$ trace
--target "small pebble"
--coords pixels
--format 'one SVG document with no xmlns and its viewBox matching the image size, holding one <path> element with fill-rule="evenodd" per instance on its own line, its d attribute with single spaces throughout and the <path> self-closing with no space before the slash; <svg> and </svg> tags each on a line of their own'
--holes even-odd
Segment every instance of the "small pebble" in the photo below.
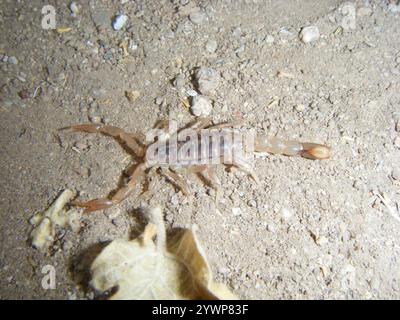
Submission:
<svg viewBox="0 0 400 320">
<path fill-rule="evenodd" d="M 109 50 L 107 50 L 104 55 L 103 58 L 104 60 L 109 61 L 107 60 L 112 60 L 113 56 L 113 53 L 111 49 Z"/>
<path fill-rule="evenodd" d="M 18 61 L 16 57 L 12 56 L 10 57 L 8 57 L 8 63 L 16 65 L 18 64 Z"/>
<path fill-rule="evenodd" d="M 190 21 L 195 24 L 198 25 L 202 23 L 205 20 L 206 16 L 204 12 L 202 11 L 195 11 L 197 12 L 192 12 L 189 16 Z"/>
<path fill-rule="evenodd" d="M 81 174 L 82 176 L 82 178 L 86 179 L 90 177 L 91 176 L 91 172 L 89 168 L 82 168 Z"/>
<path fill-rule="evenodd" d="M 196 95 L 198 96 L 193 97 L 191 109 L 192 114 L 198 117 L 206 117 L 210 115 L 212 110 L 212 105 L 210 100 L 206 97 L 201 95 Z"/>
<path fill-rule="evenodd" d="M 155 103 L 158 105 L 161 105 L 163 103 L 164 99 L 162 97 L 158 97 L 155 99 Z"/>
<path fill-rule="evenodd" d="M 102 123 L 102 118 L 99 116 L 90 116 L 89 119 L 92 123 Z"/>
<path fill-rule="evenodd" d="M 391 2 L 388 6 L 389 11 L 393 13 L 399 13 L 400 11 L 400 3 L 398 4 L 392 3 Z"/>
<path fill-rule="evenodd" d="M 232 32 L 233 37 L 238 37 L 240 36 L 242 32 L 241 33 L 241 28 L 239 27 L 235 27 Z"/>
<path fill-rule="evenodd" d="M 252 199 L 253 200 L 249 200 L 248 203 L 248 205 L 251 207 L 256 207 L 257 205 L 256 201 Z"/>
<path fill-rule="evenodd" d="M 171 204 L 175 206 L 178 206 L 180 202 L 179 199 L 178 195 L 176 194 L 174 194 L 171 198 Z"/>
<path fill-rule="evenodd" d="M 198 94 L 195 90 L 191 89 L 189 89 L 188 91 L 187 89 L 187 94 L 192 97 L 194 97 L 198 95 Z"/>
<path fill-rule="evenodd" d="M 304 43 L 310 43 L 316 41 L 320 38 L 320 33 L 318 27 L 314 26 L 308 26 L 302 28 L 300 34 L 299 33 L 300 40 Z"/>
<path fill-rule="evenodd" d="M 69 7 L 70 10 L 73 16 L 75 16 L 79 13 L 79 9 L 78 5 L 74 2 L 72 2 Z"/>
<path fill-rule="evenodd" d="M 286 221 L 290 220 L 292 218 L 293 214 L 292 210 L 287 208 L 282 208 L 281 212 L 282 218 Z"/>
<path fill-rule="evenodd" d="M 213 94 L 216 89 L 218 86 L 220 80 L 220 76 L 218 72 L 215 70 L 211 68 L 203 68 L 205 67 L 198 69 L 195 75 L 195 76 L 198 86 L 199 91 L 203 94 Z"/>
<path fill-rule="evenodd" d="M 184 88 L 186 82 L 185 78 L 183 74 L 179 74 L 179 76 L 178 74 L 174 80 L 174 86 L 179 90 L 183 89 L 183 86 Z"/>
<path fill-rule="evenodd" d="M 267 35 L 266 39 L 265 37 L 265 42 L 270 45 L 274 43 L 275 39 L 272 35 Z"/>
<path fill-rule="evenodd" d="M 370 16 L 372 13 L 372 9 L 367 7 L 362 7 L 358 9 L 357 14 L 358 16 L 362 17 L 366 16 Z"/>
<path fill-rule="evenodd" d="M 296 35 L 292 32 L 286 27 L 281 27 L 279 31 L 280 40 L 284 43 L 295 38 Z"/>
<path fill-rule="evenodd" d="M 77 142 L 76 141 L 75 146 L 79 151 L 83 151 L 87 149 L 88 147 L 89 146 L 85 143 L 81 142 Z"/>
<path fill-rule="evenodd" d="M 232 208 L 232 213 L 234 216 L 238 216 L 242 215 L 242 211 L 239 207 L 236 207 Z"/>
<path fill-rule="evenodd" d="M 129 102 L 133 102 L 139 98 L 140 94 L 140 92 L 135 90 L 131 90 L 133 91 L 126 91 L 125 94 Z"/>
<path fill-rule="evenodd" d="M 122 14 L 117 16 L 116 16 L 113 22 L 113 27 L 115 31 L 121 30 L 128 20 L 128 16 Z"/>
<path fill-rule="evenodd" d="M 217 49 L 218 45 L 216 40 L 209 40 L 208 42 L 207 40 L 206 46 L 206 50 L 211 53 L 214 53 Z"/>
</svg>

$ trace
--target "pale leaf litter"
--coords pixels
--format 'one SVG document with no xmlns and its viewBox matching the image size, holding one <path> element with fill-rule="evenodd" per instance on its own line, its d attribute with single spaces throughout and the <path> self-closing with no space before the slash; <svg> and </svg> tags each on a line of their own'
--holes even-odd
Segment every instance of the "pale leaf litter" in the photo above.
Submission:
<svg viewBox="0 0 400 320">
<path fill-rule="evenodd" d="M 65 228 L 71 228 L 74 232 L 78 232 L 80 227 L 79 220 L 79 214 L 77 210 L 73 209 L 66 211 L 64 206 L 75 197 L 75 192 L 67 189 L 63 191 L 59 197 L 54 202 L 46 211 L 37 213 L 30 219 L 30 223 L 34 226 L 31 236 L 32 245 L 40 251 L 45 252 L 49 249 L 55 240 L 56 232 L 56 227 Z"/>
<path fill-rule="evenodd" d="M 203 250 L 199 245 L 194 228 L 190 230 L 186 229 L 182 234 L 178 235 L 167 241 L 164 222 L 161 209 L 157 207 L 148 211 L 150 223 L 146 227 L 141 237 L 130 241 L 119 239 L 115 240 L 105 248 L 92 264 L 91 269 L 92 278 L 91 285 L 100 292 L 108 291 L 117 286 L 118 290 L 110 299 L 155 299 L 159 300 L 170 299 L 231 299 L 236 298 L 224 285 L 213 282 L 211 270 Z M 158 237 L 154 243 L 154 236 Z"/>
<path fill-rule="evenodd" d="M 159 300 L 168 299 L 238 299 L 222 284 L 214 282 L 210 267 L 204 252 L 198 242 L 195 230 L 196 226 L 186 230 L 167 241 L 165 226 L 163 219 L 161 208 L 157 207 L 146 211 L 150 221 L 141 236 L 133 240 L 116 239 L 109 244 L 95 260 L 91 266 L 92 279 L 91 284 L 93 288 L 100 292 L 104 292 L 116 287 L 119 289 L 111 298 L 116 299 L 155 299 Z M 76 209 L 66 210 L 65 206 L 75 197 L 76 193 L 67 189 L 62 193 L 46 211 L 35 214 L 30 221 L 34 226 L 31 236 L 32 246 L 44 253 L 50 250 L 56 236 L 56 227 L 63 228 L 71 228 L 74 232 L 78 232 L 80 227 L 79 214 Z"/>
</svg>

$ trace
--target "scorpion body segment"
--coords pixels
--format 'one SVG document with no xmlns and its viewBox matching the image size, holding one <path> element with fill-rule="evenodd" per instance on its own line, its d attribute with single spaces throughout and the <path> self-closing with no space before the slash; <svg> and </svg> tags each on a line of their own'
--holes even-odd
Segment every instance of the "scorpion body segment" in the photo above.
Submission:
<svg viewBox="0 0 400 320">
<path fill-rule="evenodd" d="M 253 152 L 265 152 L 290 156 L 299 156 L 311 159 L 328 159 L 331 155 L 331 148 L 324 145 L 312 143 L 303 143 L 295 141 L 286 141 L 275 137 L 248 135 L 244 140 L 239 129 L 230 129 L 234 124 L 229 123 L 216 125 L 211 125 L 210 119 L 199 119 L 189 127 L 171 134 L 165 130 L 158 128 L 162 135 L 147 145 L 143 145 L 143 136 L 138 134 L 132 134 L 113 126 L 94 124 L 75 125 L 70 128 L 76 131 L 91 133 L 100 133 L 111 136 L 124 144 L 136 159 L 138 163 L 129 178 L 128 182 L 111 196 L 86 202 L 74 201 L 74 205 L 85 208 L 85 213 L 108 208 L 121 202 L 133 191 L 140 178 L 145 174 L 147 170 L 154 167 L 159 168 L 161 173 L 171 182 L 178 186 L 184 195 L 190 195 L 190 189 L 186 181 L 181 177 L 181 173 L 190 172 L 202 175 L 216 191 L 217 203 L 219 198 L 220 183 L 212 168 L 214 164 L 222 164 L 234 166 L 251 176 L 255 181 L 259 182 L 257 175 L 253 170 L 249 158 Z"/>
</svg>

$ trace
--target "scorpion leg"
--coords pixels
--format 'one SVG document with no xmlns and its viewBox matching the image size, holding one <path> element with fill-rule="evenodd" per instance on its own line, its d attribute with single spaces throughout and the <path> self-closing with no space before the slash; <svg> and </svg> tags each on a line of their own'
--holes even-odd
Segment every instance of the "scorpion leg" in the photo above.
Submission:
<svg viewBox="0 0 400 320">
<path fill-rule="evenodd" d="M 220 199 L 222 190 L 220 181 L 215 173 L 215 172 L 212 167 L 207 167 L 205 171 L 207 174 L 210 185 L 215 191 L 216 192 L 216 196 L 215 198 L 216 204 L 218 204 Z"/>
<path fill-rule="evenodd" d="M 167 177 L 172 183 L 179 187 L 179 188 L 185 196 L 190 196 L 190 188 L 184 179 L 181 177 L 175 172 L 170 169 L 162 168 L 161 169 L 161 173 Z"/>
<path fill-rule="evenodd" d="M 252 177 L 255 182 L 259 185 L 260 185 L 260 181 L 256 173 L 252 170 L 250 166 L 245 160 L 241 158 L 235 157 L 232 162 L 233 166 L 237 167 L 240 170 L 246 173 Z"/>
<path fill-rule="evenodd" d="M 193 130 L 198 131 L 206 128 L 210 126 L 212 120 L 210 119 L 212 118 L 198 118 L 198 119 L 186 128 L 182 130 Z"/>
<path fill-rule="evenodd" d="M 187 169 L 190 173 L 194 173 L 200 175 L 201 175 L 203 182 L 205 182 L 216 191 L 216 202 L 218 205 L 222 190 L 221 188 L 221 184 L 213 169 L 214 168 L 209 167 L 206 165 L 196 165 Z"/>
<path fill-rule="evenodd" d="M 113 137 L 122 141 L 132 151 L 138 156 L 141 157 L 145 154 L 145 149 L 137 141 L 137 139 L 140 140 L 143 138 L 141 134 L 136 134 L 128 133 L 121 129 L 117 127 L 108 125 L 96 124 L 84 124 L 78 125 L 71 126 L 71 129 L 75 131 L 80 131 L 88 133 L 102 133 Z"/>
<path fill-rule="evenodd" d="M 241 120 L 234 120 L 236 121 L 231 121 L 224 123 L 213 125 L 206 128 L 208 129 L 221 129 L 230 128 L 234 127 L 243 123 L 243 121 Z"/>
<path fill-rule="evenodd" d="M 118 190 L 117 192 L 111 199 L 105 198 L 96 199 L 85 202 L 73 201 L 72 204 L 79 207 L 85 208 L 84 213 L 88 213 L 99 210 L 105 209 L 119 203 L 125 199 L 134 188 L 140 175 L 144 173 L 144 164 L 140 164 L 134 171 L 130 177 L 130 180 L 126 186 Z"/>
</svg>

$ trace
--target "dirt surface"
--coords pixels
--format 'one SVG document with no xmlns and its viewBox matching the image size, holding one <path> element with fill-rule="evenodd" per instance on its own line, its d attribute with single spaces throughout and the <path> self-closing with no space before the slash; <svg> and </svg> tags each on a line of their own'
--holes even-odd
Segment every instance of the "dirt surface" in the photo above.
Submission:
<svg viewBox="0 0 400 320">
<path fill-rule="evenodd" d="M 25 1 L 3 0 L 0 5 L 0 47 L 1 61 L 0 112 L 1 132 L 0 136 L 1 218 L 0 295 L 2 299 L 93 299 L 94 294 L 87 285 L 88 267 L 104 244 L 116 238 L 135 236 L 143 226 L 139 209 L 145 204 L 163 205 L 168 228 L 199 226 L 199 235 L 217 280 L 225 283 L 242 299 L 400 299 L 400 159 L 400 14 L 393 1 L 358 1 L 355 29 L 339 27 L 343 18 L 340 1 L 331 0 L 243 1 L 166 1 L 77 1 L 81 8 L 74 18 L 66 1 Z M 140 186 L 122 205 L 81 217 L 82 227 L 78 235 L 69 230 L 60 230 L 50 253 L 42 254 L 30 246 L 29 237 L 33 227 L 29 222 L 34 213 L 46 209 L 64 188 L 77 190 L 82 200 L 105 196 L 116 187 L 121 175 L 132 163 L 131 157 L 110 137 L 72 133 L 59 129 L 72 124 L 98 122 L 114 125 L 133 132 L 144 132 L 169 115 L 183 124 L 195 119 L 181 101 L 194 86 L 193 75 L 198 67 L 212 67 L 222 76 L 214 96 L 212 115 L 215 122 L 243 118 L 248 128 L 286 138 L 325 143 L 334 147 L 332 160 L 318 161 L 273 155 L 256 159 L 255 168 L 262 182 L 259 187 L 242 172 L 227 172 L 221 165 L 216 171 L 223 185 L 223 198 L 217 212 L 212 189 L 194 176 L 188 176 L 195 200 L 191 203 L 160 175 L 150 177 L 150 192 L 143 194 Z M 41 8 L 48 3 L 56 8 L 57 28 L 71 27 L 70 31 L 43 30 Z M 321 35 L 317 41 L 307 44 L 301 42 L 298 36 L 301 26 L 317 25 Z M 47 265 L 56 267 L 56 290 L 42 289 L 42 268 Z M 121 12 L 130 18 L 120 32 L 112 29 L 113 16 Z M 132 103 L 124 94 L 130 90 L 140 91 L 140 96 Z"/>
</svg>

